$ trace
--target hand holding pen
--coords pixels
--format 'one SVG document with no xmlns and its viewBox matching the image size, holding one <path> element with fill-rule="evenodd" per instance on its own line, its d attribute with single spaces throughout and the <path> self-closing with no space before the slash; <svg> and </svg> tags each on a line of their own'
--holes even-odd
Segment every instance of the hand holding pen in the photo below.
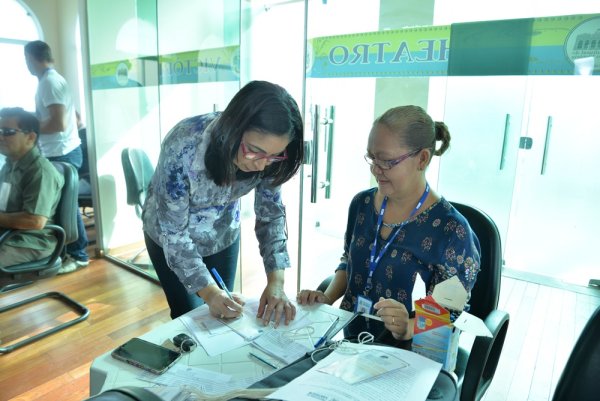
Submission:
<svg viewBox="0 0 600 401">
<path fill-rule="evenodd" d="M 210 269 L 217 284 L 223 291 L 216 290 L 207 298 L 202 297 L 209 306 L 210 311 L 213 316 L 218 317 L 222 319 L 227 318 L 233 318 L 237 317 L 242 313 L 244 302 L 242 298 L 236 294 L 232 294 L 215 268 Z M 212 288 L 216 288 L 213 285 Z"/>
</svg>

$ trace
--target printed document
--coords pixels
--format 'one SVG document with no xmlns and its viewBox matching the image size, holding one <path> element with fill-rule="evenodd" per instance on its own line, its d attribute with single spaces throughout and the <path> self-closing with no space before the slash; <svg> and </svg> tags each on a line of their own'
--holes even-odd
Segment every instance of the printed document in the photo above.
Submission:
<svg viewBox="0 0 600 401">
<path fill-rule="evenodd" d="M 317 399 L 323 401 L 386 401 L 409 400 L 413 401 L 426 400 L 429 393 L 441 369 L 441 364 L 428 359 L 410 351 L 389 347 L 371 345 L 348 343 L 337 349 L 308 371 L 291 382 L 271 394 L 270 398 L 287 401 L 313 401 Z M 332 367 L 345 367 L 356 359 L 356 355 L 375 350 L 385 353 L 399 360 L 395 369 L 391 366 L 386 367 L 387 372 L 382 374 L 378 373 L 371 378 L 364 380 L 344 380 L 345 372 L 333 373 Z"/>
</svg>

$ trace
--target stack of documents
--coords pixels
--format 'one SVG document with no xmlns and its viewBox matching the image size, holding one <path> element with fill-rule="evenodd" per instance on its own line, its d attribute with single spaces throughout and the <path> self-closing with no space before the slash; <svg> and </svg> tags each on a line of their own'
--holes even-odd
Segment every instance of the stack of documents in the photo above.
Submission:
<svg viewBox="0 0 600 401">
<path fill-rule="evenodd" d="M 342 328 L 348 320 L 352 318 L 353 313 L 328 305 L 322 304 L 310 306 L 296 306 L 296 317 L 289 325 L 285 326 L 283 316 L 278 327 L 264 326 L 261 319 L 256 318 L 259 303 L 258 299 L 246 300 L 243 313 L 239 318 L 231 320 L 225 319 L 217 319 L 210 315 L 208 306 L 204 305 L 184 315 L 179 318 L 187 329 L 209 356 L 216 356 L 235 349 L 251 344 L 277 359 L 288 364 L 293 362 L 315 348 L 315 345 L 330 327 L 333 333 Z"/>
<path fill-rule="evenodd" d="M 271 327 L 263 325 L 262 320 L 256 318 L 259 303 L 258 299 L 247 300 L 242 316 L 236 319 L 217 319 L 210 315 L 208 306 L 204 305 L 189 312 L 179 318 L 199 344 L 203 347 L 208 355 L 215 356 L 244 346 L 258 338 L 265 332 L 275 330 Z M 286 331 L 295 330 L 311 324 L 310 320 L 305 319 L 309 312 L 297 307 L 296 318 L 288 326 L 284 326 L 284 317 L 282 317 L 279 326 L 276 330 Z"/>
</svg>

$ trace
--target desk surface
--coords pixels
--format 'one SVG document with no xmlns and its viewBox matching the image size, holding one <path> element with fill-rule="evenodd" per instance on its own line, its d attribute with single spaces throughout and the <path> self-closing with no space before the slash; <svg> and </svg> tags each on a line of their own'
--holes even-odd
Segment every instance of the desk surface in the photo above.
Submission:
<svg viewBox="0 0 600 401">
<path fill-rule="evenodd" d="M 283 368 L 285 364 L 249 344 L 236 349 L 214 356 L 209 356 L 200 345 L 190 353 L 184 354 L 172 369 L 178 366 L 192 366 L 214 372 L 216 377 L 220 374 L 230 375 L 241 382 L 248 380 L 247 386 L 258 380 L 265 378 L 272 374 L 275 370 L 249 356 L 249 352 L 256 354 L 279 367 Z M 95 395 L 107 389 L 125 386 L 152 387 L 151 383 L 140 378 L 141 370 L 126 363 L 116 360 L 107 352 L 94 360 L 90 369 L 90 395 Z M 349 313 L 324 304 L 325 308 L 321 307 L 310 311 L 308 317 L 311 321 L 312 330 L 299 330 L 295 334 L 295 340 L 311 348 L 316 341 L 327 329 L 337 316 L 342 316 L 340 326 Z M 175 319 L 145 334 L 141 338 L 158 344 L 162 344 L 181 332 L 191 334 L 181 319 Z M 453 380 L 446 374 L 440 373 L 433 390 L 443 394 L 443 398 L 435 398 L 443 400 L 454 400 L 456 396 L 456 386 Z"/>
</svg>

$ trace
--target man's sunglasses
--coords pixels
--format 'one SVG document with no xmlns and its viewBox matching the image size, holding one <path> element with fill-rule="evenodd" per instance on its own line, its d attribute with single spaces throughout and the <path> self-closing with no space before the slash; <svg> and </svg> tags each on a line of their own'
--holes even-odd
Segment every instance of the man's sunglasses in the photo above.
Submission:
<svg viewBox="0 0 600 401">
<path fill-rule="evenodd" d="M 8 128 L 0 128 L 0 135 L 3 136 L 10 136 L 14 135 L 18 132 L 26 132 L 20 129 Z"/>
</svg>

